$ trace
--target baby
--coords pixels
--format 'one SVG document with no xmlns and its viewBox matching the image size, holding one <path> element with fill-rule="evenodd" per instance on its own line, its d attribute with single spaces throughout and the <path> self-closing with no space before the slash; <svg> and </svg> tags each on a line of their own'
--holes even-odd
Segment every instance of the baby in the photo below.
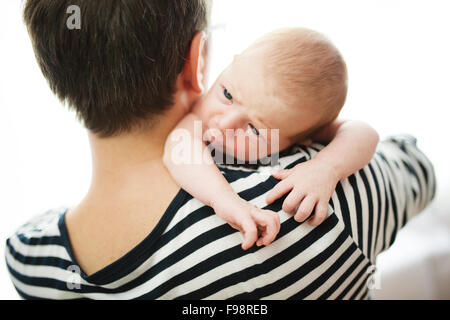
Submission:
<svg viewBox="0 0 450 320">
<path fill-rule="evenodd" d="M 260 209 L 239 197 L 225 179 L 212 159 L 211 153 L 204 152 L 206 143 L 237 159 L 248 161 L 260 159 L 296 144 L 308 145 L 315 141 L 327 144 L 315 157 L 288 170 L 275 170 L 271 174 L 280 181 L 265 197 L 268 205 L 289 192 L 282 207 L 285 212 L 294 214 L 295 221 L 301 222 L 312 216 L 308 221 L 313 225 L 319 225 L 326 217 L 330 198 L 338 181 L 357 171 L 369 162 L 375 151 L 379 135 L 369 126 L 361 122 L 336 120 L 346 98 L 347 90 L 347 72 L 345 63 L 339 52 L 329 40 L 318 32 L 303 28 L 290 28 L 275 31 L 264 36 L 236 57 L 231 64 L 223 71 L 209 91 L 198 102 L 168 137 L 165 148 L 164 163 L 177 183 L 193 196 L 214 209 L 215 213 L 244 234 L 242 246 L 244 251 L 254 245 L 267 245 L 274 240 L 280 229 L 279 215 L 273 211 Z M 183 141 L 180 155 L 180 132 L 188 133 L 189 141 Z M 187 154 L 189 160 L 179 163 Z M 201 130 L 195 130 L 199 123 Z"/>
</svg>

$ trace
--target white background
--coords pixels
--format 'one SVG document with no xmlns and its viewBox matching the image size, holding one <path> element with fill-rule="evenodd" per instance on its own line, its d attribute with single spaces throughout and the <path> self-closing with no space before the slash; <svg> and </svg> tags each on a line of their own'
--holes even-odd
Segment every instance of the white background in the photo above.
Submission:
<svg viewBox="0 0 450 320">
<path fill-rule="evenodd" d="M 448 17 L 450 6 L 448 1 L 408 1 L 404 0 L 376 1 L 321 1 L 216 0 L 213 12 L 213 45 L 210 84 L 231 59 L 257 37 L 272 29 L 288 26 L 303 26 L 318 30 L 328 35 L 342 52 L 349 68 L 349 95 L 342 113 L 342 118 L 359 119 L 369 123 L 383 136 L 406 132 L 416 136 L 420 147 L 434 163 L 438 182 L 438 191 L 435 201 L 423 214 L 412 221 L 399 235 L 393 247 L 378 258 L 378 289 L 373 291 L 374 298 L 450 298 L 450 139 L 448 119 L 450 107 L 450 21 Z M 88 187 L 90 176 L 90 154 L 85 130 L 79 125 L 74 116 L 54 98 L 37 66 L 21 16 L 21 0 L 0 0 L 0 256 L 4 257 L 4 241 L 16 228 L 34 215 L 52 207 L 76 204 L 83 196 Z M 0 264 L 0 299 L 17 298 L 3 260 Z"/>
</svg>

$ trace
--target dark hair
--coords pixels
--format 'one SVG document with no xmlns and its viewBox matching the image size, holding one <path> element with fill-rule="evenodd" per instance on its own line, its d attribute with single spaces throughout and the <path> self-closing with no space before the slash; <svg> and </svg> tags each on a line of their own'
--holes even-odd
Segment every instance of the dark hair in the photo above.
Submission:
<svg viewBox="0 0 450 320">
<path fill-rule="evenodd" d="M 207 29 L 210 4 L 208 0 L 27 0 L 24 10 L 24 18 L 39 65 L 52 90 L 60 100 L 67 103 L 70 108 L 74 108 L 79 118 L 89 130 L 102 136 L 108 136 L 129 131 L 150 118 L 154 114 L 159 114 L 172 105 L 177 75 L 182 71 L 191 42 L 196 32 Z M 81 29 L 69 29 L 67 22 L 72 13 L 66 13 L 71 5 L 79 6 L 81 16 Z"/>
</svg>

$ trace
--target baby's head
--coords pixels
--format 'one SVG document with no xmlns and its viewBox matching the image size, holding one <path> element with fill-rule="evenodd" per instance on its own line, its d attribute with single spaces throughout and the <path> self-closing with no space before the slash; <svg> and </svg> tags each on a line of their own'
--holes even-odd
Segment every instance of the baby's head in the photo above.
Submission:
<svg viewBox="0 0 450 320">
<path fill-rule="evenodd" d="M 203 100 L 207 104 L 209 128 L 220 129 L 224 134 L 226 129 L 238 130 L 234 133 L 235 142 L 232 148 L 237 158 L 252 160 L 251 154 L 258 145 L 267 144 L 267 152 L 276 151 L 273 147 L 276 143 L 272 140 L 271 129 L 278 129 L 278 147 L 281 151 L 291 145 L 305 140 L 318 129 L 334 120 L 344 104 L 347 92 L 347 72 L 345 62 L 336 47 L 323 35 L 315 31 L 303 28 L 291 28 L 274 31 L 262 37 L 235 58 L 231 64 L 221 74 Z M 245 139 L 245 158 L 243 155 L 242 144 L 235 141 Z M 225 146 L 228 154 L 231 150 L 229 146 Z M 258 158 L 265 155 L 260 154 Z"/>
</svg>

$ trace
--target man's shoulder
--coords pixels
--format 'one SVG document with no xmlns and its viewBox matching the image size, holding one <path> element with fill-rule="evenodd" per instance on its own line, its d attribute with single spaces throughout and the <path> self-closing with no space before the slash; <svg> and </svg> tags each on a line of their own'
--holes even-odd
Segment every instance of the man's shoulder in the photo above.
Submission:
<svg viewBox="0 0 450 320">
<path fill-rule="evenodd" d="M 58 290 L 53 290 L 51 294 L 47 295 L 42 295 L 42 289 L 48 286 L 54 288 L 64 276 L 66 278 L 67 267 L 73 265 L 69 252 L 67 238 L 67 234 L 62 229 L 65 213 L 68 209 L 64 207 L 48 210 L 35 216 L 16 230 L 13 234 L 6 239 L 5 256 L 6 265 L 12 281 L 17 291 L 23 299 L 35 299 L 38 297 L 55 298 L 58 294 Z"/>
<path fill-rule="evenodd" d="M 43 235 L 48 233 L 51 228 L 57 227 L 58 222 L 61 217 L 68 209 L 67 207 L 59 207 L 57 208 L 53 208 L 40 213 L 36 215 L 21 226 L 17 229 L 16 234 L 26 234 L 30 236 Z"/>
<path fill-rule="evenodd" d="M 25 256 L 31 254 L 32 249 L 42 248 L 43 245 L 63 245 L 61 237 L 60 225 L 65 213 L 68 209 L 65 207 L 60 207 L 51 209 L 37 215 L 22 225 L 11 235 L 6 240 L 7 251 L 14 255 L 18 253 Z"/>
</svg>

